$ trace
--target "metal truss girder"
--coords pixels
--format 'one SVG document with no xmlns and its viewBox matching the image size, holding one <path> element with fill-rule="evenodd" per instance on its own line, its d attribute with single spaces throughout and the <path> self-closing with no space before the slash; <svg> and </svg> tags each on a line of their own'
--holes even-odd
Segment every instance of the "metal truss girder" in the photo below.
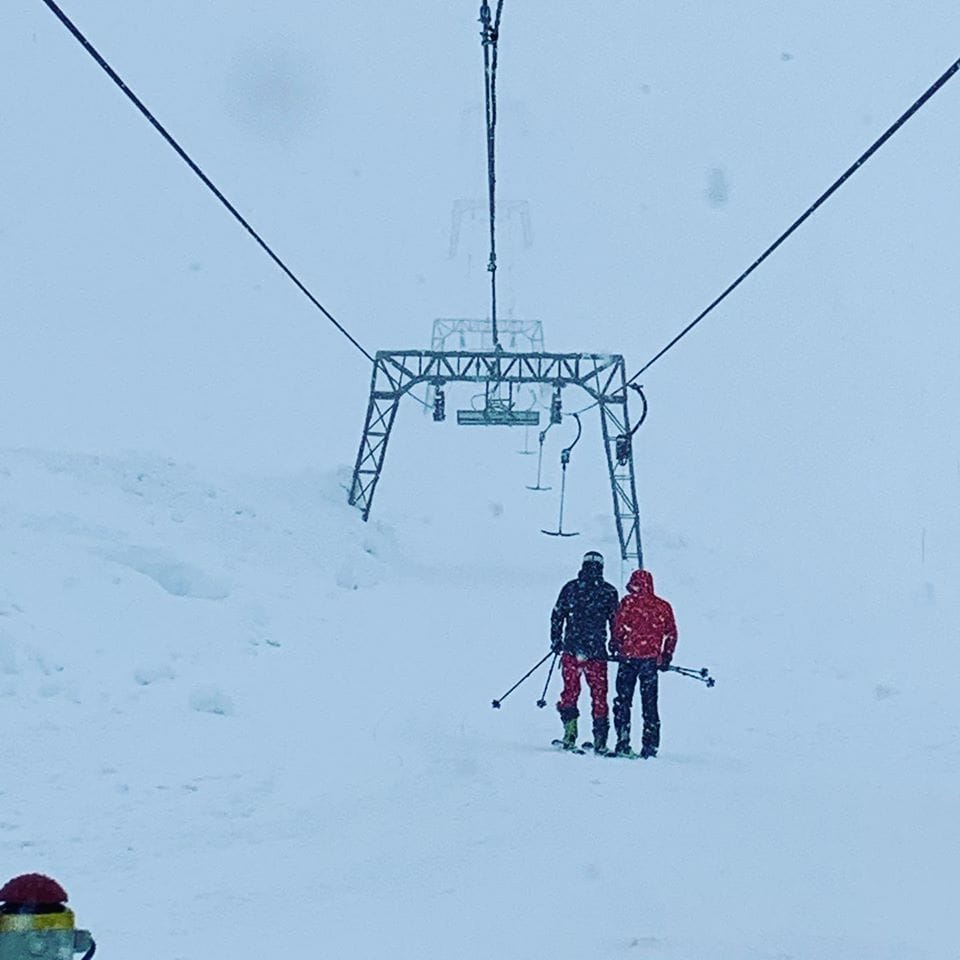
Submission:
<svg viewBox="0 0 960 960">
<path fill-rule="evenodd" d="M 621 372 L 619 383 L 609 399 L 604 399 L 599 403 L 604 444 L 610 480 L 614 514 L 621 551 L 621 557 L 625 560 L 634 560 L 639 568 L 643 566 L 643 559 L 633 457 L 630 448 L 624 465 L 618 462 L 617 439 L 631 433 L 625 383 Z"/>
<path fill-rule="evenodd" d="M 441 318 L 434 321 L 431 342 L 431 350 L 443 352 L 449 338 L 456 336 L 460 339 L 460 349 L 478 347 L 484 350 L 489 343 L 492 347 L 492 324 L 490 320 Z M 543 352 L 544 342 L 542 322 L 538 320 L 498 319 L 498 330 L 501 338 L 510 338 L 510 350 L 515 346 L 515 341 L 519 338 L 527 344 L 532 352 Z M 472 342 L 468 347 L 466 340 L 469 335 Z"/>
<path fill-rule="evenodd" d="M 389 438 L 399 405 L 401 394 L 385 394 L 372 389 L 367 412 L 363 434 L 355 466 L 349 499 L 349 503 L 361 509 L 364 521 L 368 519 L 376 486 L 380 476 Z M 375 364 L 374 385 L 377 376 Z"/>
<path fill-rule="evenodd" d="M 383 393 L 402 393 L 421 383 L 478 382 L 511 383 L 515 384 L 534 383 L 582 387 L 594 400 L 608 397 L 618 380 L 622 380 L 623 356 L 608 354 L 574 354 L 518 353 L 491 350 L 487 351 L 381 351 L 376 354 L 376 383 Z"/>
</svg>

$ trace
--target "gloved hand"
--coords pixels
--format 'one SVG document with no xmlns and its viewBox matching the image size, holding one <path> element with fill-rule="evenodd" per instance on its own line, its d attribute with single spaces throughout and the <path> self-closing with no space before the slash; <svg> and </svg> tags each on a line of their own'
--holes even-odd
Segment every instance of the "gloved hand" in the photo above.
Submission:
<svg viewBox="0 0 960 960">
<path fill-rule="evenodd" d="M 551 642 L 551 652 L 555 654 L 561 653 L 562 647 L 562 640 L 556 639 Z"/>
<path fill-rule="evenodd" d="M 619 645 L 611 641 L 609 645 L 610 656 L 615 659 L 619 659 L 621 655 Z"/>
<path fill-rule="evenodd" d="M 668 656 L 662 656 L 659 663 L 658 669 L 662 672 L 666 672 L 670 667 L 672 658 Z"/>
</svg>

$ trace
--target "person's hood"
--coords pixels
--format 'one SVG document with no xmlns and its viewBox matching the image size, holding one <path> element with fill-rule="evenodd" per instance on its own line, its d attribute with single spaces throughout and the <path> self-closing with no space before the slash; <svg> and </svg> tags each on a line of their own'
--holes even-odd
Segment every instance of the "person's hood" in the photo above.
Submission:
<svg viewBox="0 0 960 960">
<path fill-rule="evenodd" d="M 654 596 L 654 587 L 652 575 L 648 570 L 639 569 L 633 572 L 629 580 L 627 587 L 629 592 L 641 596 Z"/>
</svg>

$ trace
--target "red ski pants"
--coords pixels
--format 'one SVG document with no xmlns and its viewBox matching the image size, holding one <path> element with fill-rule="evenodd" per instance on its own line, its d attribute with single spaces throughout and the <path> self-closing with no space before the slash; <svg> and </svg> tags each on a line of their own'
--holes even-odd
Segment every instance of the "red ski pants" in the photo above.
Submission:
<svg viewBox="0 0 960 960">
<path fill-rule="evenodd" d="M 580 676 L 581 672 L 585 675 L 590 690 L 592 705 L 592 717 L 596 720 L 608 717 L 607 694 L 608 689 L 607 676 L 607 664 L 605 660 L 589 659 L 579 659 L 575 655 L 564 652 L 561 658 L 561 669 L 563 681 L 563 687 L 557 707 L 563 720 L 579 716 L 577 704 L 581 688 Z"/>
</svg>

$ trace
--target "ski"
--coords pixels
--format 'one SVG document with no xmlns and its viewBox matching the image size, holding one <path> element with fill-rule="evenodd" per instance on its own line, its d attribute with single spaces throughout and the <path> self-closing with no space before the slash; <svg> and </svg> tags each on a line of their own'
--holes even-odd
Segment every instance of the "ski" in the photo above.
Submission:
<svg viewBox="0 0 960 960">
<path fill-rule="evenodd" d="M 568 744 L 560 739 L 555 739 L 551 741 L 552 746 L 566 752 L 583 755 L 585 751 L 574 744 Z"/>
</svg>

